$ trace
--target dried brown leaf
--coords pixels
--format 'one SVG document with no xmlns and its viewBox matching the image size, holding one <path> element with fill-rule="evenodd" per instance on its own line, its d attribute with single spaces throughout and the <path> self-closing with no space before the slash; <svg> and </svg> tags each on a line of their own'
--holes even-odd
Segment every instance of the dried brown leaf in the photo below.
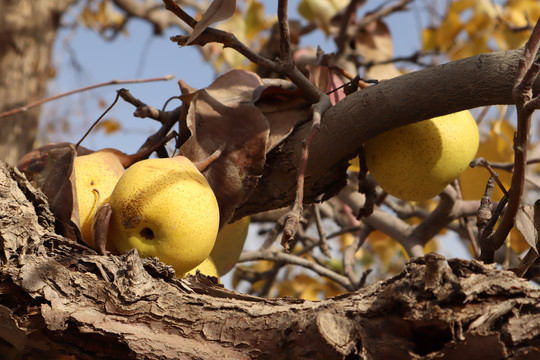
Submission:
<svg viewBox="0 0 540 360">
<path fill-rule="evenodd" d="M 74 144 L 70 144 L 66 147 L 52 148 L 49 153 L 46 167 L 36 178 L 37 185 L 48 198 L 50 207 L 61 226 L 63 235 L 74 240 L 78 240 L 82 239 L 80 231 L 79 211 L 77 201 L 77 196 L 75 184 L 75 175 L 73 163 L 77 155 Z"/>
<path fill-rule="evenodd" d="M 189 87 L 181 83 L 185 120 L 181 116 L 181 122 L 185 121 L 185 126 L 189 131 L 189 138 L 181 133 L 180 138 L 187 138 L 180 149 L 180 153 L 194 162 L 200 162 L 207 159 L 218 150 L 220 156 L 212 162 L 204 174 L 216 195 L 220 207 L 221 225 L 226 224 L 233 215 L 236 208 L 251 194 L 263 172 L 266 154 L 289 135 L 299 124 L 310 120 L 310 104 L 304 99 L 303 92 L 287 81 L 263 81 L 256 73 L 240 70 L 234 70 L 216 79 L 209 87 L 193 93 Z"/>
<path fill-rule="evenodd" d="M 204 173 L 216 195 L 220 209 L 221 224 L 226 224 L 233 214 L 235 209 L 253 190 L 262 174 L 265 157 L 266 145 L 269 133 L 269 125 L 267 120 L 260 110 L 254 105 L 252 99 L 254 90 L 262 85 L 262 81 L 256 74 L 244 71 L 234 70 L 220 77 L 207 88 L 199 91 L 190 103 L 186 121 L 192 136 L 180 147 L 180 153 L 194 162 L 206 159 L 217 150 L 222 150 L 221 156 L 210 165 L 208 170 Z"/>
<path fill-rule="evenodd" d="M 516 228 L 518 229 L 529 246 L 537 251 L 536 248 L 536 244 L 538 235 L 535 228 L 534 221 L 534 211 L 532 206 L 527 204 L 522 204 L 518 210 L 515 221 Z"/>
<path fill-rule="evenodd" d="M 39 173 L 45 169 L 49 155 L 50 151 L 53 149 L 68 148 L 74 144 L 66 142 L 60 142 L 56 143 L 47 144 L 32 150 L 23 156 L 19 161 L 17 165 L 18 169 L 24 172 L 27 176 L 30 174 L 35 174 Z M 77 149 L 77 153 L 79 156 L 89 154 L 93 152 L 93 151 L 83 147 L 79 146 Z"/>
<path fill-rule="evenodd" d="M 338 75 L 331 71 L 327 66 L 313 65 L 309 65 L 305 67 L 309 72 L 310 81 L 316 85 L 318 89 L 328 94 L 333 105 L 346 97 L 345 93 L 343 91 L 342 87 L 345 83 Z M 341 88 L 339 91 L 335 89 Z"/>
<path fill-rule="evenodd" d="M 367 63 L 371 62 L 375 63 L 392 59 L 394 51 L 392 39 L 389 28 L 384 21 L 379 19 L 371 23 L 357 33 L 355 40 L 355 48 L 357 53 L 362 57 L 363 61 Z M 365 74 L 366 78 L 382 80 L 392 78 L 401 75 L 393 63 L 385 64 L 375 65 L 368 68 Z"/>
<path fill-rule="evenodd" d="M 290 135 L 297 126 L 311 120 L 311 105 L 303 97 L 299 96 L 297 92 L 293 91 L 288 92 L 281 89 L 278 93 L 278 89 L 272 86 L 266 89 L 270 92 L 262 95 L 256 103 L 257 107 L 261 110 L 269 122 L 270 130 L 266 152 L 269 152 Z"/>
<path fill-rule="evenodd" d="M 107 202 L 100 205 L 94 216 L 92 220 L 92 237 L 94 240 L 96 250 L 101 254 L 106 254 L 107 242 L 107 238 L 110 220 L 112 213 L 112 209 L 111 204 Z"/>
<path fill-rule="evenodd" d="M 187 40 L 185 45 L 188 45 L 195 39 L 207 28 L 212 24 L 217 22 L 223 20 L 230 18 L 234 13 L 236 9 L 236 0 L 214 0 L 207 10 L 205 12 L 200 20 L 193 29 L 192 33 Z"/>
</svg>

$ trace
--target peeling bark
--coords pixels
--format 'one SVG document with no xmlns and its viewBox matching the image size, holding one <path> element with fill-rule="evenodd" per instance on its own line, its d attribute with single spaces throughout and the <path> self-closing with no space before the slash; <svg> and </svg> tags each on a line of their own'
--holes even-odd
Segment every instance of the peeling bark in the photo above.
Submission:
<svg viewBox="0 0 540 360">
<path fill-rule="evenodd" d="M 92 250 L 54 233 L 53 217 L 41 192 L 34 189 L 18 171 L 2 163 L 0 167 L 0 262 L 0 353 L 7 359 L 52 359 L 61 354 L 74 356 L 78 359 L 277 359 L 411 359 L 506 358 L 535 359 L 540 356 L 540 291 L 508 271 L 502 271 L 475 261 L 449 259 L 433 254 L 411 260 L 400 275 L 383 282 L 376 283 L 358 291 L 318 302 L 305 301 L 290 298 L 264 299 L 227 290 L 201 275 L 178 280 L 171 267 L 152 259 L 140 259 L 136 251 L 120 256 L 100 256 Z"/>
</svg>

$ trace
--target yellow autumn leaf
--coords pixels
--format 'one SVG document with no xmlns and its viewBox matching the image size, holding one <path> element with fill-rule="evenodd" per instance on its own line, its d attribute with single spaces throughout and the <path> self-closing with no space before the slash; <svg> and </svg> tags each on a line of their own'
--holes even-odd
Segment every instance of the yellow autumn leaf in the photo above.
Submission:
<svg viewBox="0 0 540 360">
<path fill-rule="evenodd" d="M 531 247 L 530 246 L 525 239 L 519 230 L 515 227 L 513 227 L 509 235 L 510 246 L 514 251 L 515 253 L 519 254 L 524 251 L 529 249 Z"/>
<path fill-rule="evenodd" d="M 432 27 L 428 27 L 423 29 L 421 34 L 422 44 L 422 50 L 425 52 L 438 49 L 437 32 L 437 28 Z"/>
<path fill-rule="evenodd" d="M 443 51 L 447 51 L 452 48 L 456 41 L 456 38 L 463 28 L 463 25 L 461 21 L 459 12 L 452 11 L 452 6 L 447 13 L 445 18 L 442 22 L 440 26 L 437 30 L 436 35 L 437 48 Z"/>
<path fill-rule="evenodd" d="M 449 12 L 456 14 L 460 14 L 466 10 L 467 10 L 475 6 L 476 2 L 478 2 L 478 0 L 459 0 L 457 1 L 452 1 L 450 4 L 448 11 Z"/>
<path fill-rule="evenodd" d="M 287 296 L 295 298 L 313 301 L 316 301 L 320 300 L 320 295 L 324 289 L 324 286 L 315 279 L 305 274 L 300 274 L 289 280 L 286 280 L 278 284 L 279 288 L 278 296 L 281 297 Z"/>
<path fill-rule="evenodd" d="M 481 141 L 476 157 L 482 157 L 491 162 L 498 162 L 507 163 L 512 162 L 514 157 L 513 146 L 513 139 L 515 128 L 506 120 L 500 119 L 495 121 L 491 124 L 491 128 L 487 138 Z M 484 193 L 486 184 L 490 176 L 487 170 L 483 168 L 477 167 L 475 168 L 467 168 L 463 174 L 459 178 L 463 199 L 468 200 L 480 200 Z M 499 170 L 497 172 L 502 183 L 508 191 L 511 181 L 511 175 L 508 171 Z M 496 186 L 491 197 L 493 201 L 499 201 L 503 195 L 502 191 Z"/>
<path fill-rule="evenodd" d="M 302 17 L 310 22 L 314 22 L 328 35 L 330 32 L 330 22 L 333 17 L 348 4 L 348 0 L 302 0 L 299 4 L 297 10 Z"/>
<path fill-rule="evenodd" d="M 500 14 L 500 20 L 499 25 L 493 35 L 497 46 L 502 50 L 513 49 L 522 47 L 526 43 L 530 36 L 532 28 L 524 29 L 529 25 L 535 24 L 540 16 L 540 2 L 537 0 L 509 0 L 505 5 Z M 516 30 L 521 28 L 521 30 Z"/>
<path fill-rule="evenodd" d="M 522 27 L 531 24 L 535 24 L 540 16 L 540 4 L 538 0 L 510 0 L 505 4 L 504 11 L 502 17 L 516 27 Z"/>
<path fill-rule="evenodd" d="M 438 237 L 435 237 L 433 238 L 427 242 L 423 249 L 425 254 L 432 252 L 437 252 L 439 249 L 439 242 L 437 238 Z"/>
<path fill-rule="evenodd" d="M 352 172 L 360 172 L 360 167 L 359 158 L 358 156 L 351 160 L 351 164 L 349 166 L 348 170 Z"/>
<path fill-rule="evenodd" d="M 368 236 L 367 241 L 383 264 L 387 265 L 391 263 L 394 258 L 401 256 L 406 256 L 406 252 L 400 243 L 395 240 L 382 232 L 378 230 L 374 231 Z"/>
<path fill-rule="evenodd" d="M 121 129 L 121 125 L 118 121 L 109 118 L 109 119 L 102 120 L 97 126 L 98 129 L 102 129 L 105 133 L 105 134 L 110 135 L 116 132 Z"/>
<path fill-rule="evenodd" d="M 246 30 L 245 30 L 247 39 L 251 41 L 252 40 L 263 31 L 271 27 L 274 22 L 273 18 L 266 15 L 264 5 L 260 1 L 256 0 L 248 0 L 246 4 L 245 25 Z"/>
<path fill-rule="evenodd" d="M 338 285 L 333 281 L 329 279 L 325 278 L 324 279 L 324 298 L 326 299 L 340 295 L 341 295 L 347 292 L 347 291 Z"/>
</svg>

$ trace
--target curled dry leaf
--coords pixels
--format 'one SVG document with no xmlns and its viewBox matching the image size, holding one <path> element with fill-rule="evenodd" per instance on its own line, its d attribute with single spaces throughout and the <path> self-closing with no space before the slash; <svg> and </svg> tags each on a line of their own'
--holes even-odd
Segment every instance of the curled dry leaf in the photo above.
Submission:
<svg viewBox="0 0 540 360">
<path fill-rule="evenodd" d="M 277 79 L 263 79 L 264 85 L 255 91 L 253 100 L 257 106 L 263 113 L 269 122 L 270 130 L 266 151 L 267 154 L 291 134 L 294 129 L 299 125 L 311 120 L 311 104 L 306 101 L 303 95 L 303 92 L 290 82 Z"/>
<path fill-rule="evenodd" d="M 60 233 L 66 237 L 75 240 L 82 240 L 80 229 L 79 213 L 75 183 L 74 160 L 77 156 L 77 152 L 73 143 L 66 147 L 55 147 L 51 148 L 47 156 L 46 167 L 36 176 L 36 183 L 48 198 L 50 207 L 55 216 L 60 227 Z"/>
<path fill-rule="evenodd" d="M 67 142 L 55 143 L 47 144 L 32 150 L 23 156 L 19 161 L 17 165 L 18 169 L 24 173 L 31 179 L 36 175 L 45 169 L 51 150 L 56 149 L 68 148 L 75 145 Z M 77 155 L 84 155 L 92 153 L 93 151 L 81 146 L 77 147 Z"/>
<path fill-rule="evenodd" d="M 205 160 L 218 150 L 222 151 L 220 157 L 212 163 L 204 174 L 216 195 L 220 210 L 220 226 L 228 223 L 237 207 L 251 194 L 262 174 L 267 152 L 289 135 L 297 124 L 309 120 L 309 106 L 298 91 L 278 85 L 266 86 L 257 74 L 246 71 L 234 70 L 220 77 L 208 87 L 189 95 L 186 86 L 182 87 L 184 106 L 188 107 L 185 118 L 186 126 L 192 134 L 180 148 L 180 153 L 194 162 Z"/>
<path fill-rule="evenodd" d="M 194 40 L 207 28 L 212 24 L 217 22 L 223 20 L 230 18 L 234 13 L 236 9 L 236 0 L 214 0 L 207 10 L 205 12 L 200 20 L 193 29 L 192 33 L 186 41 L 185 45 L 188 45 Z"/>
<path fill-rule="evenodd" d="M 232 71 L 220 77 L 206 89 L 199 90 L 189 105 L 186 122 L 192 136 L 180 147 L 180 153 L 194 162 L 199 162 L 207 158 L 217 150 L 221 150 L 221 156 L 211 164 L 205 175 L 216 195 L 220 210 L 220 225 L 227 223 L 233 213 L 235 208 L 249 193 L 253 189 L 262 173 L 265 157 L 265 151 L 269 130 L 268 122 L 262 113 L 251 101 L 253 90 L 263 84 L 258 76 L 244 71 Z"/>
<path fill-rule="evenodd" d="M 112 213 L 112 208 L 110 203 L 106 202 L 100 205 L 92 221 L 92 237 L 93 237 L 96 249 L 102 255 L 106 254 L 107 244 L 108 246 L 107 238 L 109 226 L 110 221 Z"/>
<path fill-rule="evenodd" d="M 320 90 L 328 94 L 333 105 L 345 98 L 346 96 L 343 89 L 335 90 L 345 85 L 344 81 L 336 74 L 329 69 L 328 66 L 314 65 L 305 66 L 309 72 L 309 77 L 311 82 Z"/>
<path fill-rule="evenodd" d="M 390 60 L 393 56 L 393 44 L 391 35 L 388 27 L 385 22 L 379 19 L 370 23 L 356 34 L 355 41 L 355 51 L 362 57 L 364 62 L 368 63 L 371 62 L 375 63 Z M 393 78 L 402 75 L 393 63 L 375 65 L 368 68 L 365 74 L 365 78 L 381 80 Z"/>
<path fill-rule="evenodd" d="M 536 250 L 536 243 L 538 235 L 535 228 L 533 220 L 534 218 L 534 213 L 533 206 L 526 204 L 522 204 L 518 210 L 516 215 L 515 222 L 516 227 L 520 232 L 527 243 L 530 247 Z"/>
</svg>

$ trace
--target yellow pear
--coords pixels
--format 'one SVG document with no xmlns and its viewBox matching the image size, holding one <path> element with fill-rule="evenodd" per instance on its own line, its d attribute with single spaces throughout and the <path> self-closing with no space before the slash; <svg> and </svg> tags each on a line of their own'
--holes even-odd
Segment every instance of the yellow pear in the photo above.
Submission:
<svg viewBox="0 0 540 360">
<path fill-rule="evenodd" d="M 232 223 L 225 225 L 219 232 L 217 236 L 216 242 L 212 251 L 211 256 L 217 268 L 219 274 L 222 276 L 231 270 L 238 261 L 248 234 L 250 221 L 250 217 L 246 216 Z"/>
<path fill-rule="evenodd" d="M 211 257 L 206 258 L 203 262 L 193 269 L 189 271 L 188 271 L 186 275 L 189 274 L 195 275 L 198 271 L 203 274 L 207 276 L 212 276 L 217 278 L 219 282 L 221 281 L 219 275 L 218 270 L 215 263 Z M 183 276 L 178 276 L 180 277 L 184 277 L 185 275 Z"/>
<path fill-rule="evenodd" d="M 107 201 L 115 186 L 118 180 L 124 172 L 124 168 L 117 157 L 114 153 L 105 149 L 90 154 L 76 157 L 74 161 L 75 182 L 79 212 L 80 227 L 83 239 L 90 247 L 96 247 L 92 235 L 92 220 L 99 205 Z"/>
<path fill-rule="evenodd" d="M 219 225 L 219 211 L 217 201 L 213 192 L 207 181 L 192 162 L 184 156 L 177 156 L 172 158 L 143 160 L 136 163 L 127 169 L 118 182 L 109 199 L 112 210 L 108 239 L 118 251 L 122 253 L 136 247 L 141 257 L 157 257 L 162 261 L 174 267 L 177 273 L 182 274 L 194 268 L 209 256 L 215 242 Z"/>
<path fill-rule="evenodd" d="M 462 111 L 397 128 L 381 134 L 367 141 L 364 145 L 366 161 L 370 173 L 380 186 L 390 194 L 405 200 L 418 201 L 427 200 L 437 195 L 466 169 L 475 156 L 479 145 L 479 134 L 477 124 L 469 111 Z"/>
</svg>

